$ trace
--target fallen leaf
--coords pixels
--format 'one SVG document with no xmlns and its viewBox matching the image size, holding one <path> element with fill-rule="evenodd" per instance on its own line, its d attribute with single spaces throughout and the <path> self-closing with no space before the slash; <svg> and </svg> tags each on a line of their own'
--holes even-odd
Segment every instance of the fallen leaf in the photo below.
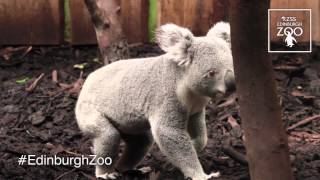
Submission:
<svg viewBox="0 0 320 180">
<path fill-rule="evenodd" d="M 29 80 L 30 78 L 27 77 L 22 79 L 16 80 L 17 85 L 18 84 L 26 84 Z"/>
<path fill-rule="evenodd" d="M 44 116 L 42 111 L 38 111 L 34 113 L 30 116 L 29 117 L 30 122 L 31 120 L 32 125 L 39 125 L 45 121 L 45 116 Z"/>
<path fill-rule="evenodd" d="M 93 62 L 100 64 L 104 64 L 98 59 L 100 58 L 95 58 L 94 57 Z"/>
<path fill-rule="evenodd" d="M 78 69 L 83 70 L 87 64 L 88 63 L 84 63 L 80 64 L 76 64 L 72 67 Z"/>
</svg>

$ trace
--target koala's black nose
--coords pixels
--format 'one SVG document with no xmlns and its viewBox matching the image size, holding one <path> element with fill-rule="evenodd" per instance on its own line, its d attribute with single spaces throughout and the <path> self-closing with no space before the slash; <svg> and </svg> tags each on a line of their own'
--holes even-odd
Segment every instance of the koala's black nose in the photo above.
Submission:
<svg viewBox="0 0 320 180">
<path fill-rule="evenodd" d="M 235 79 L 234 72 L 230 70 L 227 70 L 227 71 L 224 78 L 225 83 L 227 90 L 227 92 L 234 92 L 236 89 Z"/>
</svg>

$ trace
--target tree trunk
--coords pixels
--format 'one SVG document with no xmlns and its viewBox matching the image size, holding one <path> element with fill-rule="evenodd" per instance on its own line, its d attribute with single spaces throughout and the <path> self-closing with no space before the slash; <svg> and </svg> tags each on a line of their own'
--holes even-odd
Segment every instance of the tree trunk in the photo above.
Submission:
<svg viewBox="0 0 320 180">
<path fill-rule="evenodd" d="M 91 16 L 92 22 L 94 26 L 100 51 L 103 58 L 105 64 L 111 63 L 120 59 L 125 59 L 129 57 L 129 53 L 128 44 L 126 39 L 123 34 L 120 19 L 120 12 L 121 14 L 119 3 L 121 1 L 115 0 L 84 0 L 89 12 Z"/>
<path fill-rule="evenodd" d="M 270 2 L 269 0 L 230 0 L 231 9 L 230 13 L 231 25 L 232 49 L 233 53 L 236 78 L 240 107 L 240 111 L 245 137 L 245 142 L 249 164 L 251 179 L 256 180 L 292 180 L 293 178 L 291 170 L 288 149 L 287 138 L 281 118 L 281 109 L 276 91 L 276 83 L 271 61 L 267 49 L 267 14 Z"/>
</svg>

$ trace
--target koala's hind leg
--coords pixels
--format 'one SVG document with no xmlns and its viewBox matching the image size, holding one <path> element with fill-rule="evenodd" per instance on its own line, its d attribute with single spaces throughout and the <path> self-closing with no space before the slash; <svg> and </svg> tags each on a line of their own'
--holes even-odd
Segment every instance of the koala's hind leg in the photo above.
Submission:
<svg viewBox="0 0 320 180">
<path fill-rule="evenodd" d="M 207 132 L 205 118 L 205 112 L 203 109 L 202 111 L 191 116 L 188 122 L 188 131 L 190 136 L 192 140 L 193 145 L 197 152 L 199 152 L 202 150 L 203 150 L 207 143 Z"/>
<path fill-rule="evenodd" d="M 99 130 L 95 136 L 93 140 L 93 149 L 94 153 L 96 156 L 96 158 L 105 158 L 109 157 L 113 160 L 112 165 L 98 165 L 97 164 L 95 174 L 96 172 L 96 177 L 99 177 L 105 179 L 114 179 L 113 177 L 114 175 L 109 173 L 115 162 L 117 158 L 120 142 L 120 138 L 121 140 L 120 134 L 116 128 L 106 119 L 105 119 L 102 124 L 99 124 L 100 127 Z"/>
<path fill-rule="evenodd" d="M 124 152 L 120 158 L 119 161 L 117 165 L 117 169 L 121 171 L 131 170 L 135 168 L 143 159 L 149 150 L 153 143 L 153 140 L 151 132 L 145 132 L 147 133 L 136 135 L 122 135 L 122 139 L 123 139 L 126 145 Z"/>
</svg>

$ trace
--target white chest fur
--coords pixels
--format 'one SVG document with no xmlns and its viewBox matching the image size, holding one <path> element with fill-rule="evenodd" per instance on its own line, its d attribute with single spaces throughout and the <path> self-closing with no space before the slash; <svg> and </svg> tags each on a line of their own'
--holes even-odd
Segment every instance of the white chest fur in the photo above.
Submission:
<svg viewBox="0 0 320 180">
<path fill-rule="evenodd" d="M 184 85 L 183 84 L 179 84 L 181 85 L 178 85 L 177 90 L 176 92 L 179 100 L 182 104 L 182 105 L 186 107 L 190 115 L 199 112 L 203 111 L 202 110 L 207 104 L 210 100 L 210 98 L 208 97 L 203 96 L 196 93 L 191 90 Z"/>
</svg>

